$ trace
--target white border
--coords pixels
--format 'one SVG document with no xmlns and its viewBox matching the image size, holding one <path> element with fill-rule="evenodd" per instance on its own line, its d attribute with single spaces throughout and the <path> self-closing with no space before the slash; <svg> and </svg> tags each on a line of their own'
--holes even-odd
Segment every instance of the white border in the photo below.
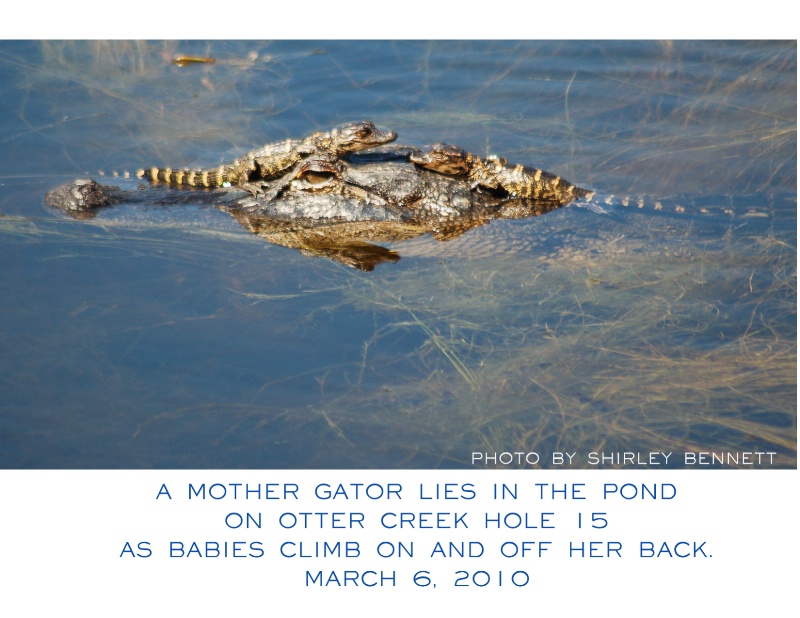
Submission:
<svg viewBox="0 0 800 618">
<path fill-rule="evenodd" d="M 131 3 L 103 3 L 79 0 L 67 3 L 49 3 L 32 14 L 30 5 L 14 1 L 4 7 L 0 38 L 30 39 L 139 38 L 162 39 L 459 39 L 550 39 L 759 38 L 798 39 L 798 22 L 789 3 L 772 0 L 758 3 L 675 0 L 659 4 L 630 0 L 609 0 L 602 2 L 579 0 L 496 4 L 447 1 L 437 2 L 410 0 L 400 3 L 379 4 L 362 0 L 248 3 L 237 4 L 205 0 L 166 3 L 161 0 L 142 0 Z"/>
</svg>

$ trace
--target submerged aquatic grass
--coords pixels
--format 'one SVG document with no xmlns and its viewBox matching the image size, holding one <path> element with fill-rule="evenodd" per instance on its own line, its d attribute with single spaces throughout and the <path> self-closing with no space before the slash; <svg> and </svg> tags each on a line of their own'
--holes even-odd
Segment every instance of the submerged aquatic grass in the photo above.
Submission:
<svg viewBox="0 0 800 618">
<path fill-rule="evenodd" d="M 508 452 L 677 451 L 775 451 L 774 466 L 792 466 L 796 460 L 796 268 L 794 247 L 779 239 L 727 236 L 713 249 L 678 247 L 671 258 L 647 249 L 647 221 L 644 232 L 631 230 L 606 253 L 600 241 L 577 242 L 549 256 L 500 256 L 450 262 L 388 276 L 379 284 L 361 281 L 343 290 L 345 301 L 360 310 L 399 316 L 368 344 L 355 388 L 325 409 L 343 435 L 369 427 L 384 438 L 386 449 L 407 450 L 409 459 L 429 465 L 469 465 L 472 451 Z M 418 374 L 392 378 L 390 370 L 399 361 L 387 358 L 380 342 L 418 331 L 424 341 L 407 356 Z M 379 388 L 366 388 L 366 373 Z"/>
</svg>

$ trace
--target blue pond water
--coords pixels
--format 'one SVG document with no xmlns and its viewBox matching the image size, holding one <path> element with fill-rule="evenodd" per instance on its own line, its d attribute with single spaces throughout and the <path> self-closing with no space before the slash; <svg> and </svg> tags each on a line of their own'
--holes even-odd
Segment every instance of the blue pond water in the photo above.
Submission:
<svg viewBox="0 0 800 618">
<path fill-rule="evenodd" d="M 796 45 L 792 42 L 562 42 L 286 42 L 268 43 L 0 42 L 0 288 L 0 466 L 8 468 L 469 467 L 473 452 L 537 452 L 545 468 L 553 451 L 579 452 L 577 467 L 588 467 L 588 453 L 675 451 L 671 465 L 683 465 L 683 452 L 733 454 L 742 466 L 748 452 L 771 452 L 771 468 L 796 466 Z M 618 195 L 655 197 L 665 205 L 662 210 L 609 207 L 608 215 L 569 207 L 534 219 L 494 222 L 447 243 L 426 237 L 392 245 L 402 259 L 367 274 L 258 239 L 224 213 L 200 204 L 171 208 L 128 206 L 87 221 L 69 219 L 43 205 L 44 192 L 63 181 L 157 165 L 214 165 L 263 144 L 366 118 L 400 133 L 399 142 L 420 146 L 443 141 L 555 172 L 583 186 Z M 173 64 L 176 54 L 215 58 L 215 63 Z M 731 210 L 732 216 L 702 215 L 703 207 Z"/>
</svg>

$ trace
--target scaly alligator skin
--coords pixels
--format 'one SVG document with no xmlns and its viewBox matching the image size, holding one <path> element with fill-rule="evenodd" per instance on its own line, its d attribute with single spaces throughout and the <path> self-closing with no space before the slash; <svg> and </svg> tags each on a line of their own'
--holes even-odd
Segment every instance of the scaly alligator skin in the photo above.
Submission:
<svg viewBox="0 0 800 618">
<path fill-rule="evenodd" d="M 93 218 L 98 211 L 121 202 L 168 205 L 211 202 L 232 216 L 247 229 L 273 243 L 298 249 L 306 255 L 324 256 L 363 270 L 372 270 L 377 264 L 399 260 L 398 253 L 372 243 L 400 241 L 427 234 L 439 240 L 448 240 L 495 219 L 524 218 L 544 214 L 571 202 L 592 207 L 597 204 L 643 207 L 678 213 L 684 210 L 679 201 L 648 203 L 605 196 L 576 186 L 552 174 L 524 166 L 509 166 L 504 160 L 493 158 L 483 160 L 454 146 L 440 145 L 425 154 L 412 147 L 391 145 L 368 149 L 369 138 L 384 145 L 396 137 L 394 133 L 376 131 L 371 123 L 354 123 L 343 126 L 356 132 L 359 125 L 369 132 L 349 140 L 341 128 L 290 143 L 284 151 L 274 145 L 237 159 L 246 173 L 230 187 L 205 192 L 194 182 L 195 191 L 171 191 L 158 183 L 132 192 L 82 179 L 57 187 L 46 195 L 46 202 L 73 217 L 84 219 Z M 723 201 L 700 202 L 692 200 L 693 211 L 745 216 L 769 216 L 765 211 L 736 212 Z M 275 153 L 288 154 L 284 160 Z M 171 172 L 163 177 L 172 180 Z"/>
<path fill-rule="evenodd" d="M 590 190 L 580 188 L 558 176 L 542 170 L 521 165 L 509 166 L 506 160 L 495 157 L 483 159 L 458 147 L 443 143 L 433 146 L 428 152 L 418 152 L 410 154 L 410 160 L 423 167 L 447 175 L 465 177 L 473 188 L 503 191 L 512 196 L 529 199 L 547 200 L 565 203 L 592 194 Z"/>
<path fill-rule="evenodd" d="M 506 160 L 495 157 L 483 159 L 456 146 L 440 143 L 425 151 L 414 151 L 409 154 L 409 159 L 419 166 L 445 175 L 463 178 L 469 182 L 473 188 L 504 192 L 509 195 L 527 199 L 550 200 L 564 204 L 573 201 L 583 205 L 598 206 L 602 213 L 604 206 L 661 211 L 665 213 L 682 214 L 688 209 L 679 200 L 649 200 L 642 197 L 621 197 L 578 187 L 560 177 L 545 171 L 520 165 L 508 165 Z M 695 206 L 694 213 L 701 215 L 707 214 L 746 217 L 767 217 L 770 213 L 754 208 L 739 212 L 730 205 L 722 204 L 712 205 Z"/>
<path fill-rule="evenodd" d="M 292 172 L 290 180 L 279 179 L 282 189 L 276 197 L 269 199 L 262 193 L 251 195 L 235 189 L 213 192 L 173 192 L 175 203 L 213 200 L 220 209 L 228 213 L 247 229 L 273 243 L 298 249 L 305 255 L 326 257 L 368 272 L 378 264 L 401 259 L 396 252 L 373 243 L 400 241 L 428 234 L 439 240 L 449 240 L 494 219 L 537 216 L 558 207 L 555 203 L 520 199 L 474 191 L 461 179 L 426 170 L 409 162 L 407 149 L 376 155 L 355 153 L 344 161 L 325 153 L 311 156 Z M 101 209 L 123 202 L 163 204 L 170 201 L 170 192 L 154 187 L 136 191 L 127 191 L 82 179 L 56 188 L 47 194 L 45 202 L 76 218 L 91 218 Z"/>
<path fill-rule="evenodd" d="M 224 164 L 214 169 L 198 170 L 162 168 L 155 167 L 137 171 L 137 177 L 149 179 L 154 182 L 165 182 L 171 185 L 194 188 L 211 188 L 229 186 L 238 186 L 257 194 L 262 188 L 260 182 L 281 177 L 304 158 L 315 153 L 326 152 L 336 156 L 392 142 L 397 138 L 396 132 L 378 129 L 370 120 L 344 124 L 328 132 L 320 132 L 299 140 L 288 140 L 268 145 L 248 153 L 229 164 Z"/>
<path fill-rule="evenodd" d="M 311 193 L 344 196 L 350 203 L 346 210 L 337 210 L 337 218 L 356 220 L 393 220 L 426 227 L 432 235 L 441 239 L 458 234 L 474 226 L 473 221 L 477 218 L 483 223 L 492 218 L 528 217 L 547 212 L 564 204 L 550 200 L 530 200 L 474 190 L 462 179 L 433 172 L 410 163 L 408 154 L 414 150 L 401 146 L 391 146 L 385 149 L 355 153 L 341 159 L 326 152 L 311 156 L 300 164 L 288 177 L 279 181 L 281 189 L 270 199 L 261 194 L 238 202 L 247 211 L 277 216 L 307 218 L 306 208 L 287 208 L 286 203 L 294 201 L 304 205 Z M 331 218 L 326 215 L 316 215 L 317 220 Z M 365 208 L 370 208 L 371 215 L 364 216 Z"/>
</svg>

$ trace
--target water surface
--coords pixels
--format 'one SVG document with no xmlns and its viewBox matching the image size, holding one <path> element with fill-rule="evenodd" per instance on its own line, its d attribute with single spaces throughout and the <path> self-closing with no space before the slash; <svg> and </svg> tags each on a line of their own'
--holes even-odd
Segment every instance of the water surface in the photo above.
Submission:
<svg viewBox="0 0 800 618">
<path fill-rule="evenodd" d="M 0 181 L 0 317 L 0 466 L 14 468 L 291 467 L 469 467 L 472 452 L 539 452 L 545 467 L 552 451 L 590 452 L 775 452 L 773 468 L 796 466 L 796 43 L 702 42 L 327 42 L 0 43 L 0 138 L 3 175 Z M 532 220 L 494 222 L 446 244 L 427 237 L 393 245 L 403 258 L 367 274 L 250 236 L 224 213 L 198 205 L 173 209 L 132 207 L 92 221 L 70 220 L 44 207 L 42 195 L 56 184 L 79 176 L 106 177 L 148 165 L 211 165 L 270 142 L 365 118 L 398 131 L 401 142 L 422 146 L 442 141 L 553 171 L 583 186 L 619 195 L 648 196 L 685 207 L 684 213 L 612 207 L 607 215 L 569 207 Z M 174 65 L 175 54 L 215 57 L 215 64 Z M 726 206 L 734 216 L 701 215 L 703 206 Z"/>
</svg>

